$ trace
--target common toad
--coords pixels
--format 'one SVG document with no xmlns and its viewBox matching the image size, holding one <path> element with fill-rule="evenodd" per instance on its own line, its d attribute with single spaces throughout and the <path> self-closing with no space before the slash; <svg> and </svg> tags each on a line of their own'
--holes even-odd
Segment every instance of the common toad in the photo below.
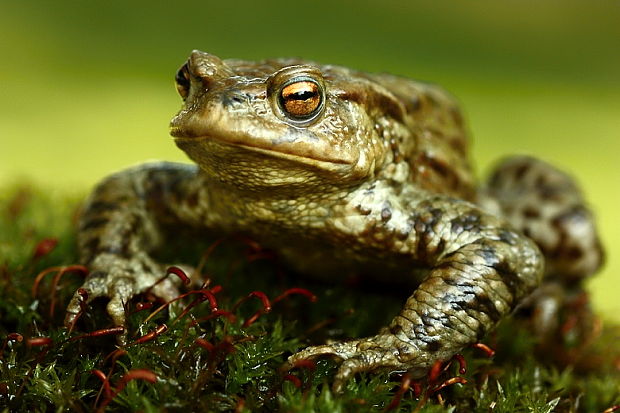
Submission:
<svg viewBox="0 0 620 413">
<path fill-rule="evenodd" d="M 423 376 L 436 361 L 449 359 L 466 346 L 480 339 L 539 286 L 545 274 L 570 284 L 596 271 L 601 262 L 601 251 L 591 215 L 570 177 L 541 161 L 523 155 L 501 161 L 487 183 L 478 190 L 470 167 L 466 129 L 457 102 L 439 87 L 387 74 L 372 74 L 295 59 L 279 59 L 259 61 L 226 60 L 195 50 L 176 75 L 176 85 L 185 105 L 171 121 L 171 133 L 177 145 L 199 166 L 174 163 L 152 163 L 128 169 L 108 177 L 94 190 L 81 218 L 78 238 L 82 261 L 92 270 L 82 287 L 88 291 L 88 300 L 102 296 L 110 298 L 107 310 L 116 325 L 125 324 L 124 303 L 160 280 L 164 268 L 149 255 L 163 240 L 163 225 L 181 225 L 218 233 L 244 232 L 279 253 L 294 269 L 326 278 L 361 272 L 386 280 L 407 278 L 418 284 L 400 313 L 375 336 L 308 348 L 290 357 L 289 362 L 330 353 L 343 360 L 334 382 L 336 390 L 357 371 L 410 370 L 414 376 Z M 152 288 L 153 293 L 168 300 L 178 294 L 172 281 L 166 280 Z M 80 310 L 80 296 L 77 292 L 67 309 L 66 324 L 71 324 Z"/>
</svg>

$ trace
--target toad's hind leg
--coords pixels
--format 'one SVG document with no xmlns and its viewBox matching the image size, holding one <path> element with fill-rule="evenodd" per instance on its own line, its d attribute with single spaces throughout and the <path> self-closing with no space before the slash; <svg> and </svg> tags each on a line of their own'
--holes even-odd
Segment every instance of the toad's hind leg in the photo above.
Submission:
<svg viewBox="0 0 620 413">
<path fill-rule="evenodd" d="M 536 242 L 546 258 L 546 274 L 561 277 L 564 283 L 572 283 L 592 274 L 599 268 L 602 262 L 602 249 L 596 231 L 593 216 L 586 206 L 580 191 L 572 178 L 549 164 L 531 157 L 520 156 L 506 159 L 497 166 L 482 194 L 483 199 L 492 199 L 499 204 L 500 212 L 512 225 Z"/>
<path fill-rule="evenodd" d="M 481 192 L 481 203 L 506 218 L 512 225 L 534 241 L 540 248 L 545 258 L 546 266 L 545 270 L 547 282 L 533 295 L 531 301 L 534 311 L 534 325 L 540 336 L 549 334 L 556 328 L 560 309 L 570 299 L 567 294 L 577 294 L 581 291 L 580 280 L 596 272 L 602 263 L 603 255 L 592 214 L 586 206 L 580 190 L 572 178 L 549 164 L 531 157 L 519 156 L 509 158 L 501 162 L 493 172 L 486 186 Z"/>
</svg>

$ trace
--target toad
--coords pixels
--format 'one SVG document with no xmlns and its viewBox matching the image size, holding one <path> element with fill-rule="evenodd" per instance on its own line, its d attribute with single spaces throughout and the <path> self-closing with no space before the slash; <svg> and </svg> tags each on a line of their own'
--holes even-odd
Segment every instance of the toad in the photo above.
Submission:
<svg viewBox="0 0 620 413">
<path fill-rule="evenodd" d="M 415 286 L 400 313 L 374 336 L 306 348 L 288 359 L 291 366 L 298 360 L 329 354 L 342 361 L 333 383 L 336 389 L 358 371 L 407 370 L 415 376 L 423 376 L 436 361 L 445 360 L 480 339 L 538 288 L 545 278 L 570 285 L 595 272 L 601 264 L 601 251 L 592 216 L 572 178 L 547 163 L 522 155 L 501 161 L 487 182 L 478 188 L 470 166 L 466 128 L 457 101 L 440 87 L 386 74 L 373 74 L 296 59 L 278 59 L 259 61 L 225 60 L 196 50 L 176 74 L 176 87 L 185 104 L 169 125 L 174 141 L 196 165 L 163 162 L 143 164 L 109 176 L 94 189 L 81 217 L 78 240 L 82 261 L 91 271 L 83 286 L 89 299 L 108 297 L 107 311 L 116 325 L 125 325 L 125 302 L 148 289 L 166 300 L 178 295 L 171 280 L 158 283 L 165 270 L 150 254 L 165 241 L 163 226 L 184 226 L 210 233 L 245 233 L 275 251 L 295 270 L 328 279 L 354 273 L 368 274 L 387 282 L 409 279 Z M 76 293 L 67 309 L 66 324 L 71 325 L 80 310 L 81 295 Z"/>
</svg>

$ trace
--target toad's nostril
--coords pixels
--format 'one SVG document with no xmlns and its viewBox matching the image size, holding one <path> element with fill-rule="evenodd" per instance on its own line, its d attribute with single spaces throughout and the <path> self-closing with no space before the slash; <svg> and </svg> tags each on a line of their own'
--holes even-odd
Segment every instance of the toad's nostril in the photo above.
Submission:
<svg viewBox="0 0 620 413">
<path fill-rule="evenodd" d="M 247 101 L 248 97 L 247 95 L 241 92 L 237 91 L 232 91 L 223 95 L 222 96 L 222 102 L 224 106 L 232 107 L 233 106 L 238 106 L 242 104 Z"/>
</svg>

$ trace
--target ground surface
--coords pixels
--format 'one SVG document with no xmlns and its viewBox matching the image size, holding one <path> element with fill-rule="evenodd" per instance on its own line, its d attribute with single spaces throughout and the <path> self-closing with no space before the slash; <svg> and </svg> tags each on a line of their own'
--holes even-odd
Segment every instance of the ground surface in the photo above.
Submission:
<svg viewBox="0 0 620 413">
<path fill-rule="evenodd" d="M 372 334 L 397 312 L 403 299 L 384 288 L 360 285 L 359 280 L 347 280 L 333 287 L 295 278 L 270 254 L 244 239 L 208 240 L 188 248 L 188 244 L 170 245 L 160 255 L 169 262 L 183 261 L 193 265 L 203 263 L 202 278 L 211 280 L 209 286 L 155 312 L 163 304 L 144 294 L 128 303 L 130 345 L 118 349 L 102 300 L 85 309 L 71 334 L 62 325 L 64 307 L 84 276 L 82 267 L 69 267 L 76 262 L 74 223 L 79 202 L 60 196 L 41 195 L 38 191 L 22 187 L 4 191 L 0 207 L 0 412 L 91 411 L 236 411 L 344 412 L 359 411 L 590 412 L 614 411 L 620 402 L 620 327 L 595 322 L 586 339 L 575 339 L 569 317 L 565 319 L 563 336 L 543 351 L 518 318 L 509 320 L 483 342 L 497 351 L 491 359 L 481 349 L 469 348 L 462 355 L 467 365 L 466 372 L 460 371 L 459 357 L 427 379 L 412 381 L 407 375 L 362 375 L 349 383 L 342 394 L 331 393 L 329 385 L 338 363 L 325 358 L 284 373 L 280 368 L 287 356 L 308 344 Z M 269 301 L 271 311 L 264 311 Z"/>
</svg>

